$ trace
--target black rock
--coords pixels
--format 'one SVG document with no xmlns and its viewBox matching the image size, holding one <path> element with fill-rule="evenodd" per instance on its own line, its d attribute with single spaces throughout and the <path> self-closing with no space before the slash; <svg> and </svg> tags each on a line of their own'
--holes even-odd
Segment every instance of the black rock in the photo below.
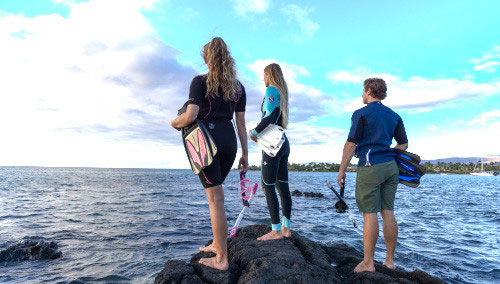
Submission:
<svg viewBox="0 0 500 284">
<path fill-rule="evenodd" d="M 295 190 L 292 192 L 292 196 L 299 196 L 299 197 L 303 195 L 302 192 L 299 191 L 299 190 Z"/>
<path fill-rule="evenodd" d="M 304 192 L 304 196 L 309 197 L 315 197 L 322 198 L 325 196 L 321 193 L 308 192 Z"/>
<path fill-rule="evenodd" d="M 287 283 L 436 283 L 444 283 L 444 281 L 433 277 L 422 271 L 407 272 L 399 269 L 391 270 L 378 263 L 376 265 L 377 272 L 369 272 L 354 274 L 353 269 L 361 261 L 363 254 L 345 245 L 339 245 L 332 247 L 323 246 L 293 232 L 289 239 L 269 241 L 257 241 L 256 238 L 270 231 L 271 227 L 260 225 L 252 225 L 238 230 L 236 237 L 228 240 L 228 249 L 230 265 L 228 271 L 220 271 L 198 264 L 199 258 L 215 256 L 214 254 L 200 252 L 194 255 L 189 264 L 178 260 L 168 260 L 164 268 L 155 279 L 155 283 Z"/>
<path fill-rule="evenodd" d="M 0 262 L 10 262 L 27 261 L 49 259 L 55 259 L 61 257 L 62 253 L 58 249 L 58 245 L 54 242 L 46 242 L 42 240 L 38 241 L 31 240 L 27 240 L 11 246 L 4 250 L 0 251 Z"/>
</svg>

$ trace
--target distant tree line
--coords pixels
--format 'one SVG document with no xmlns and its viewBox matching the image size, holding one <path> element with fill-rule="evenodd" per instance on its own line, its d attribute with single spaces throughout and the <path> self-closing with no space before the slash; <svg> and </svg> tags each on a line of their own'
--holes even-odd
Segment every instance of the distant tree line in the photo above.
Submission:
<svg viewBox="0 0 500 284">
<path fill-rule="evenodd" d="M 431 173 L 469 174 L 475 171 L 480 171 L 480 165 L 473 163 L 449 163 L 439 162 L 433 165 L 430 161 L 422 164 L 426 168 L 426 173 L 433 174 Z M 320 162 L 311 162 L 307 163 L 288 163 L 289 171 L 302 171 L 311 172 L 315 171 L 320 172 L 338 172 L 341 164 Z M 484 171 L 500 172 L 500 163 L 494 163 L 492 162 L 488 164 L 484 164 Z M 356 165 L 349 164 L 347 171 L 352 172 L 356 172 Z M 252 165 L 247 169 L 252 170 L 256 170 L 260 171 L 261 169 L 260 165 Z"/>
<path fill-rule="evenodd" d="M 317 162 L 310 162 L 308 163 L 289 163 L 288 166 L 289 171 L 306 171 L 310 172 L 314 171 L 321 172 L 338 172 L 340 167 L 340 164 L 333 163 Z M 252 170 L 261 170 L 261 169 L 260 165 L 252 165 L 247 169 Z M 354 171 L 356 170 L 356 166 L 351 164 L 350 164 L 346 171 Z"/>
<path fill-rule="evenodd" d="M 479 172 L 481 168 L 480 164 L 472 163 L 449 163 L 439 162 L 435 164 L 429 162 L 425 162 L 427 163 L 422 164 L 425 168 L 427 173 L 442 173 L 465 174 L 469 174 L 472 172 Z M 492 162 L 488 164 L 485 163 L 483 167 L 485 171 L 500 172 L 500 164 Z"/>
</svg>

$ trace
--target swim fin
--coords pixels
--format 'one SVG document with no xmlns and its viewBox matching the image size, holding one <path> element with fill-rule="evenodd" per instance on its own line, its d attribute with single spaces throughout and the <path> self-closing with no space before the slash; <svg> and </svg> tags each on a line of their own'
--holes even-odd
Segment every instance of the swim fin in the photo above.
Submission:
<svg viewBox="0 0 500 284">
<path fill-rule="evenodd" d="M 217 152 L 217 148 L 215 143 L 207 128 L 205 126 L 200 120 L 196 119 L 194 123 L 186 127 L 182 128 L 182 134 L 184 147 L 190 163 L 192 169 L 195 174 L 199 174 L 204 168 L 208 166 L 213 162 L 213 158 Z"/>
<path fill-rule="evenodd" d="M 394 148 L 394 157 L 399 169 L 399 181 L 403 184 L 415 188 L 420 184 L 420 179 L 425 173 L 425 168 L 419 164 L 421 160 L 417 154 L 412 153 L 402 150 Z"/>
</svg>

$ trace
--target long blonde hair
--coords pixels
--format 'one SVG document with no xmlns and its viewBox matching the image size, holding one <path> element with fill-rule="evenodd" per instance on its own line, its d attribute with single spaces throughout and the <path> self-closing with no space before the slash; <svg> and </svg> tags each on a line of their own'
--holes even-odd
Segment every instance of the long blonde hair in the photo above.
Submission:
<svg viewBox="0 0 500 284">
<path fill-rule="evenodd" d="M 275 86 L 278 90 L 280 94 L 280 108 L 282 119 L 283 127 L 286 128 L 288 124 L 289 113 L 288 102 L 288 88 L 281 69 L 279 65 L 275 63 L 273 63 L 265 67 L 264 71 L 268 76 L 269 81 L 269 85 Z"/>
<path fill-rule="evenodd" d="M 214 97 L 219 96 L 219 87 L 221 87 L 224 96 L 224 100 L 227 101 L 235 98 L 239 89 L 239 85 L 236 78 L 236 72 L 234 59 L 232 58 L 225 42 L 219 37 L 215 37 L 203 47 L 202 56 L 207 64 L 209 71 L 207 75 L 207 92 L 206 96 L 210 96 Z"/>
</svg>

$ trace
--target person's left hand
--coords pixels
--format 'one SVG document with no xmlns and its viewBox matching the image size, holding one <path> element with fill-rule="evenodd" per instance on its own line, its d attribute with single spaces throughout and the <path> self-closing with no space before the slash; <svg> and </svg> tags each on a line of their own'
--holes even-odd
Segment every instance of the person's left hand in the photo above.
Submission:
<svg viewBox="0 0 500 284">
<path fill-rule="evenodd" d="M 247 171 L 248 165 L 248 157 L 246 156 L 242 156 L 239 161 L 238 167 L 238 171 L 239 170 Z"/>
</svg>

